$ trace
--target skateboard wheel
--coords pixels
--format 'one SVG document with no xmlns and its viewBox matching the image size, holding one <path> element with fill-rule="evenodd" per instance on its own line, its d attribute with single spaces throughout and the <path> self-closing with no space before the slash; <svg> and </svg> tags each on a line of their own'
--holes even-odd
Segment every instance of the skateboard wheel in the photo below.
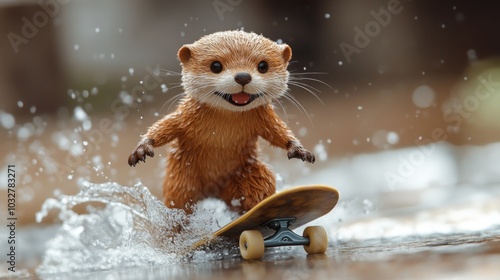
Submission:
<svg viewBox="0 0 500 280">
<path fill-rule="evenodd" d="M 309 245 L 304 245 L 304 249 L 308 254 L 312 254 L 325 253 L 327 249 L 328 245 L 328 237 L 325 229 L 321 226 L 310 226 L 305 229 L 302 236 L 309 239 Z"/>
<path fill-rule="evenodd" d="M 264 254 L 264 242 L 263 237 L 261 232 L 257 230 L 248 230 L 242 232 L 239 240 L 240 252 L 243 258 L 247 260 L 260 259 Z"/>
</svg>

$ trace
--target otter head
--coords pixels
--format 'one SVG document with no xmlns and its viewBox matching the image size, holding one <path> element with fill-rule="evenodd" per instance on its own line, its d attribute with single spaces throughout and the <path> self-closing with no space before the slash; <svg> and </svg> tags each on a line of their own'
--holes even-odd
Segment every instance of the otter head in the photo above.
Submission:
<svg viewBox="0 0 500 280">
<path fill-rule="evenodd" d="M 290 47 L 285 44 L 278 44 L 260 35 L 239 31 L 225 31 L 207 35 L 192 44 L 184 45 L 177 53 L 182 66 L 182 83 L 187 94 L 200 101 L 215 107 L 235 111 L 245 111 L 269 103 L 286 93 L 289 73 L 286 69 L 291 58 L 292 52 Z"/>
</svg>

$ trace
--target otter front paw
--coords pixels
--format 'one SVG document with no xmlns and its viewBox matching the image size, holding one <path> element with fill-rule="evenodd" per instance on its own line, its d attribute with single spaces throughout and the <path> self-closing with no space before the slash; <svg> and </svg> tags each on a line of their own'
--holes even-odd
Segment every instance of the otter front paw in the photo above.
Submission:
<svg viewBox="0 0 500 280">
<path fill-rule="evenodd" d="M 139 142 L 139 143 L 134 152 L 130 155 L 128 159 L 128 163 L 130 166 L 134 166 L 140 161 L 145 162 L 146 156 L 154 157 L 154 152 L 153 148 L 154 144 L 154 140 L 152 139 L 144 139 Z"/>
<path fill-rule="evenodd" d="M 310 152 L 299 146 L 300 147 L 295 147 L 289 150 L 287 156 L 288 154 L 288 159 L 295 158 L 302 159 L 302 161 L 306 161 L 310 163 L 314 163 L 315 161 L 315 155 Z"/>
</svg>

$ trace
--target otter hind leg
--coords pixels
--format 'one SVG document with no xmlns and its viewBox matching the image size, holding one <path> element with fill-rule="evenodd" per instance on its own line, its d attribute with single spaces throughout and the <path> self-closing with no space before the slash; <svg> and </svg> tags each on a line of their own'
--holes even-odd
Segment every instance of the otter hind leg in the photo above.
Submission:
<svg viewBox="0 0 500 280">
<path fill-rule="evenodd" d="M 221 193 L 221 197 L 231 209 L 240 213 L 240 214 L 248 211 L 267 197 L 275 193 L 276 189 L 276 182 L 274 173 L 262 162 L 257 161 L 242 168 L 240 172 L 237 172 L 232 176 L 230 181 Z"/>
<path fill-rule="evenodd" d="M 171 208 L 175 208 L 182 209 L 188 214 L 192 214 L 193 208 L 199 200 L 204 198 L 202 191 L 200 191 L 202 183 L 195 177 L 197 176 L 182 176 L 181 173 L 168 172 L 168 170 L 163 183 L 163 192 L 164 202 L 167 207 Z"/>
</svg>

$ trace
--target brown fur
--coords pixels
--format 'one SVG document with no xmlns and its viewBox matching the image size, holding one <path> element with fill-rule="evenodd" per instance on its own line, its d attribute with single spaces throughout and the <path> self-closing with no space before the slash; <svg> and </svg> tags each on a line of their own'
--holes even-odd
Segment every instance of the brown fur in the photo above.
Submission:
<svg viewBox="0 0 500 280">
<path fill-rule="evenodd" d="M 175 112 L 166 116 L 151 126 L 129 158 L 129 164 L 134 165 L 154 154 L 153 148 L 167 144 L 171 144 L 166 174 L 163 185 L 165 204 L 169 207 L 181 208 L 190 211 L 192 205 L 203 198 L 216 197 L 224 200 L 229 207 L 240 212 L 246 212 L 262 200 L 275 192 L 275 177 L 266 165 L 259 160 L 257 142 L 259 136 L 275 146 L 287 150 L 289 158 L 297 158 L 314 163 L 314 155 L 303 148 L 288 127 L 276 114 L 271 103 L 272 99 L 276 99 L 287 90 L 288 73 L 286 68 L 291 57 L 291 49 L 286 45 L 279 45 L 259 35 L 238 31 L 228 31 L 215 33 L 204 37 L 193 44 L 183 46 L 178 53 L 183 69 L 182 79 L 186 94 Z M 210 79 L 224 77 L 210 71 L 210 64 L 214 61 L 220 61 L 228 75 L 243 71 L 250 73 L 256 85 L 261 80 L 266 96 L 257 98 L 248 105 L 241 107 L 235 106 L 213 93 L 213 89 L 203 87 L 211 83 Z M 257 64 L 264 59 L 269 65 L 268 73 L 260 74 L 255 69 Z"/>
</svg>

